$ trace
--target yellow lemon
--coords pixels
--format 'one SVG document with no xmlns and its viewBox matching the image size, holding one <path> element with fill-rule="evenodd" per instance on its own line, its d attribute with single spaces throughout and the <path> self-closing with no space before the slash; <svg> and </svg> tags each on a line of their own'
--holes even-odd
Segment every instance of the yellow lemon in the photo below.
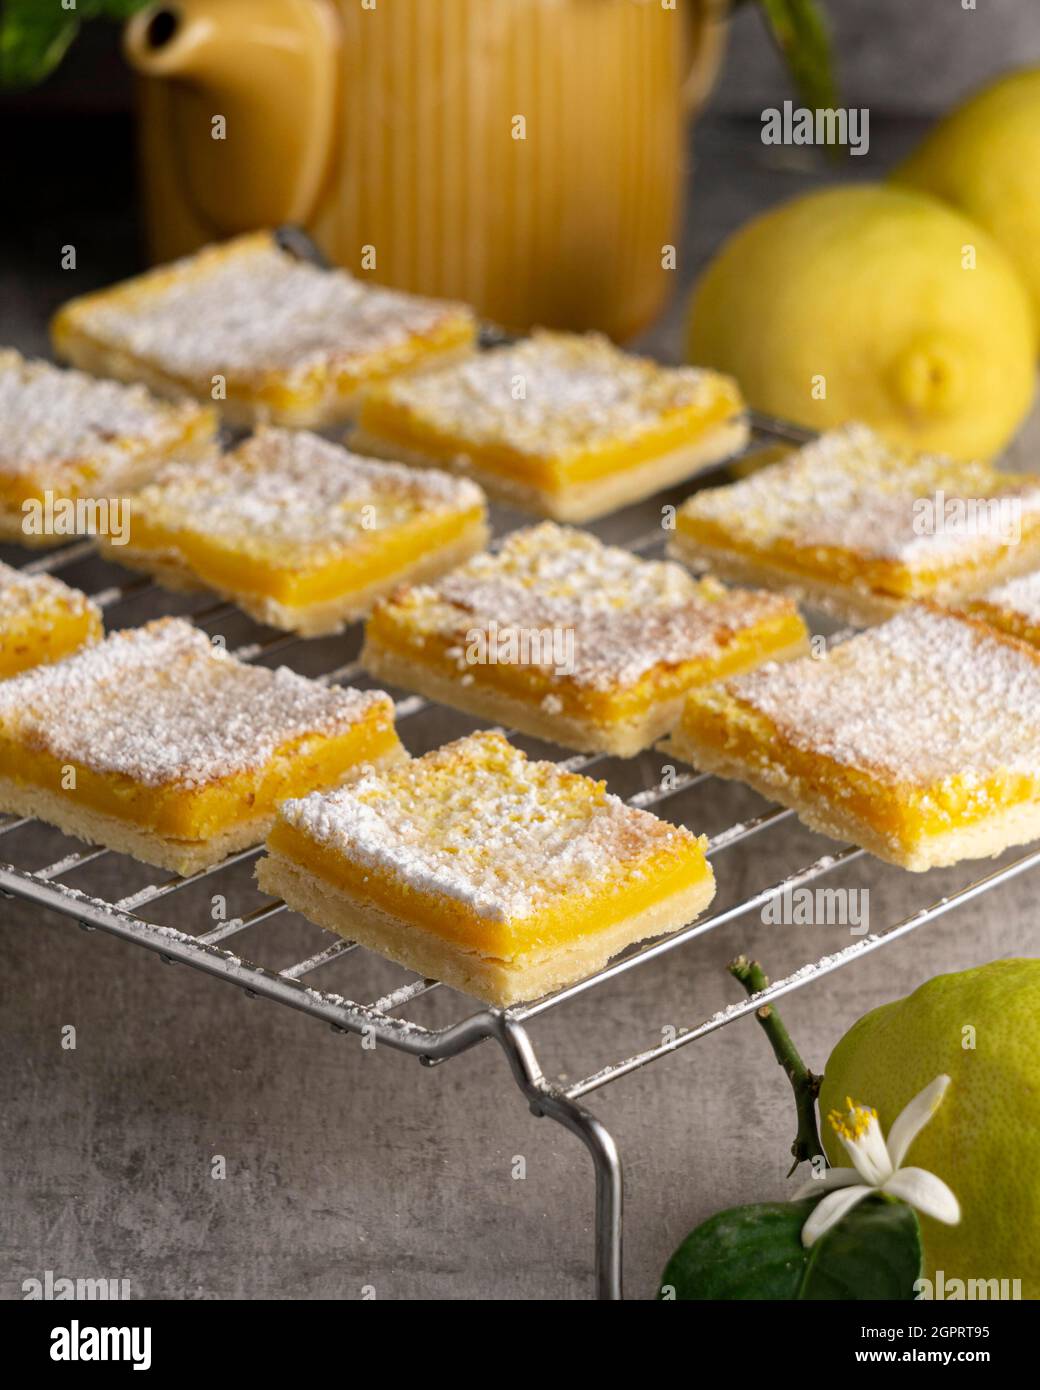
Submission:
<svg viewBox="0 0 1040 1390">
<path fill-rule="evenodd" d="M 839 1042 L 828 1061 L 820 1096 L 821 1134 L 830 1162 L 847 1168 L 851 1163 L 826 1118 L 831 1110 L 845 1110 L 847 1097 L 876 1109 L 885 1136 L 904 1105 L 940 1073 L 952 1078 L 943 1102 L 910 1147 L 903 1165 L 928 1169 L 949 1184 L 961 1204 L 961 1223 L 950 1227 L 922 1217 L 928 1278 L 935 1280 L 940 1269 L 949 1289 L 950 1280 L 1021 1280 L 1021 1297 L 1040 1298 L 1040 995 L 1040 959 L 1011 959 L 932 979 L 906 998 L 878 1008 L 860 1019 Z"/>
<path fill-rule="evenodd" d="M 1027 412 L 1034 389 L 1036 326 L 1028 293 L 1001 248 L 978 226 L 931 196 L 887 185 L 834 187 L 797 198 L 751 221 L 728 240 L 696 284 L 691 303 L 688 341 L 690 360 L 735 374 L 753 408 L 823 430 L 854 418 L 872 425 L 895 444 L 962 457 L 988 457 L 1001 450 Z"/>
<path fill-rule="evenodd" d="M 896 180 L 941 198 L 961 209 L 995 238 L 1018 269 L 1031 293 L 1036 311 L 1040 315 L 1040 66 L 1009 73 L 982 89 L 939 122 L 908 161 L 895 171 Z"/>
</svg>

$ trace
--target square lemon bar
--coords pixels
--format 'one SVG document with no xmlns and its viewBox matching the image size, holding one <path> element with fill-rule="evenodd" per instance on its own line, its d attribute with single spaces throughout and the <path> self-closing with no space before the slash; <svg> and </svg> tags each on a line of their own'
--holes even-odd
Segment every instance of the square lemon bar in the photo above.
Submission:
<svg viewBox="0 0 1040 1390">
<path fill-rule="evenodd" d="M 577 749 L 631 756 L 650 746 L 678 720 L 684 695 L 693 685 L 745 670 L 762 661 L 800 654 L 807 646 L 807 631 L 792 599 L 759 591 L 729 590 L 712 579 L 694 580 L 680 565 L 643 560 L 622 549 L 606 546 L 589 534 L 548 522 L 511 534 L 497 553 L 483 553 L 432 585 L 402 589 L 376 606 L 367 626 L 362 661 L 379 678 L 529 734 Z"/>
<path fill-rule="evenodd" d="M 227 854 L 260 841 L 272 822 L 277 801 L 341 783 L 367 765 L 403 756 L 394 728 L 392 703 L 384 693 L 327 688 L 287 670 L 247 666 L 211 644 L 207 636 L 181 619 L 165 619 L 118 633 L 54 665 L 40 666 L 0 684 L 0 810 L 38 817 L 72 835 L 180 873 L 191 873 L 221 861 Z"/>
<path fill-rule="evenodd" d="M 217 422 L 214 410 L 191 402 L 160 402 L 141 386 L 127 386 L 24 358 L 13 349 L 0 350 L 0 536 L 30 546 L 62 544 L 75 534 L 94 534 L 97 522 L 106 520 L 110 502 L 143 482 L 172 457 L 191 459 L 212 452 Z"/>
<path fill-rule="evenodd" d="M 299 427 L 316 427 L 350 419 L 361 387 L 470 353 L 475 345 L 476 322 L 468 308 L 363 283 L 342 270 L 325 270 L 285 252 L 269 232 L 258 232 L 208 247 L 189 257 L 65 304 L 52 323 L 52 341 L 59 356 L 101 375 L 145 383 L 162 394 L 181 392 L 218 402 L 227 421 L 238 425 L 263 420 Z"/>
<path fill-rule="evenodd" d="M 732 378 L 692 367 L 669 367 L 619 350 L 604 337 L 541 331 L 523 341 L 484 352 L 463 363 L 407 381 L 389 382 L 364 395 L 354 441 L 361 450 L 420 464 L 452 467 L 477 479 L 491 495 L 534 513 L 565 521 L 589 520 L 659 491 L 734 453 L 745 444 L 748 434 L 740 392 Z"/>
<path fill-rule="evenodd" d="M 991 625 L 1040 649 L 1040 569 L 1008 581 L 964 605 L 964 610 Z"/>
<path fill-rule="evenodd" d="M 899 452 L 864 426 L 854 424 L 826 434 L 780 461 L 738 482 L 694 494 L 679 510 L 670 553 L 693 566 L 706 565 L 725 577 L 783 587 L 790 592 L 853 621 L 878 622 L 909 601 L 930 597 L 940 601 L 984 590 L 1002 578 L 1040 563 L 1040 476 L 1001 473 L 989 464 Z"/>
<path fill-rule="evenodd" d="M 100 610 L 85 595 L 46 574 L 25 574 L 0 562 L 0 679 L 5 679 L 31 667 L 54 662 L 101 637 L 103 628 Z"/>
<path fill-rule="evenodd" d="M 746 782 L 766 796 L 796 810 L 806 825 L 827 835 L 857 843 L 883 859 L 915 871 L 998 854 L 1010 846 L 1040 838 L 1040 652 L 975 620 L 925 604 L 909 606 L 886 622 L 834 647 L 826 657 L 764 667 L 725 683 L 692 691 L 669 747 L 701 769 Z"/>
<path fill-rule="evenodd" d="M 697 916 L 715 895 L 704 839 L 624 804 L 597 781 L 561 770 L 552 762 L 530 761 L 501 735 L 483 731 L 387 771 L 364 776 L 353 787 L 283 803 L 256 873 L 259 884 L 320 925 L 360 942 L 408 967 L 499 1006 L 535 997 L 590 974 L 630 943 L 679 928 Z"/>
<path fill-rule="evenodd" d="M 360 457 L 312 433 L 264 428 L 213 464 L 172 467 L 132 499 L 129 544 L 105 547 L 110 559 L 152 572 L 175 587 L 204 585 L 232 600 L 259 621 L 310 635 L 332 632 L 368 611 L 375 599 L 402 582 L 436 576 L 480 550 L 488 539 L 485 499 L 476 484 L 433 470 L 422 471 Z"/>
</svg>

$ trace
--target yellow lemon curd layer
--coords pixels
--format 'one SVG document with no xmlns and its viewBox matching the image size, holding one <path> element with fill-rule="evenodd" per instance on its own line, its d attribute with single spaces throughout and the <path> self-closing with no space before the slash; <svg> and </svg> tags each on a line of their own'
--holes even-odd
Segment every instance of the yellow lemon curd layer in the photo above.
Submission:
<svg viewBox="0 0 1040 1390">
<path fill-rule="evenodd" d="M 464 677 L 479 685 L 538 705 L 549 695 L 559 700 L 559 713 L 607 726 L 637 717 L 656 706 L 681 697 L 690 687 L 741 673 L 777 654 L 801 647 L 806 642 L 806 628 L 796 609 L 778 613 L 737 632 L 730 631 L 717 651 L 678 664 L 655 666 L 633 684 L 602 688 L 582 683 L 539 666 L 505 662 L 467 664 L 459 654 L 459 637 L 424 631 L 411 622 L 408 604 L 389 601 L 376 607 L 366 626 L 366 641 L 455 682 Z"/>
<path fill-rule="evenodd" d="M 435 432 L 418 413 L 384 395 L 375 392 L 363 399 L 359 419 L 361 430 L 394 447 L 446 464 L 464 456 L 476 470 L 556 492 L 573 485 L 621 472 L 690 445 L 711 428 L 725 423 L 744 408 L 739 393 L 725 378 L 720 378 L 716 395 L 709 405 L 692 405 L 663 411 L 657 424 L 633 436 L 610 439 L 556 453 L 530 453 L 503 442 L 476 444 L 463 433 Z"/>
<path fill-rule="evenodd" d="M 193 788 L 179 782 L 150 786 L 123 774 L 75 766 L 75 787 L 68 787 L 68 765 L 46 750 L 22 745 L 18 740 L 0 733 L 0 764 L 15 781 L 81 799 L 91 809 L 175 839 L 204 841 L 240 823 L 273 815 L 278 802 L 341 783 L 355 769 L 400 751 L 389 704 L 378 704 L 367 710 L 359 721 L 344 732 L 332 735 L 310 734 L 283 744 L 263 766 L 248 769 Z"/>
<path fill-rule="evenodd" d="M 288 607 L 304 607 L 372 587 L 406 569 L 421 556 L 450 546 L 483 521 L 483 508 L 479 506 L 440 516 L 416 516 L 390 528 L 359 533 L 356 548 L 315 563 L 301 562 L 300 547 L 282 547 L 259 540 L 245 548 L 214 532 L 169 528 L 141 513 L 134 513 L 131 524 L 131 545 L 139 552 L 172 553 L 196 576 L 216 588 L 271 598 Z"/>
<path fill-rule="evenodd" d="M 770 717 L 718 686 L 692 692 L 685 706 L 679 732 L 679 743 L 686 734 L 696 747 L 702 744 L 775 783 L 778 772 L 799 783 L 801 799 L 835 807 L 839 816 L 853 816 L 889 840 L 908 850 L 925 838 L 981 822 L 991 815 L 1040 797 L 1040 777 L 1008 773 L 983 780 L 952 775 L 925 787 L 898 780 L 887 772 L 844 764 L 826 754 L 794 745 Z"/>
<path fill-rule="evenodd" d="M 268 850 L 296 863 L 328 885 L 456 945 L 470 947 L 484 955 L 507 959 L 532 950 L 549 950 L 606 929 L 712 877 L 712 870 L 704 855 L 704 841 L 691 838 L 688 848 L 657 851 L 635 864 L 619 861 L 616 874 L 591 890 L 560 896 L 530 916 L 502 922 L 482 915 L 448 895 L 418 890 L 389 873 L 355 862 L 279 819 L 267 839 Z"/>
<path fill-rule="evenodd" d="M 102 621 L 93 607 L 70 607 L 60 602 L 46 601 L 35 605 L 15 621 L 3 621 L 0 625 L 0 680 L 35 666 L 57 661 L 89 642 L 98 640 L 102 634 Z"/>
</svg>

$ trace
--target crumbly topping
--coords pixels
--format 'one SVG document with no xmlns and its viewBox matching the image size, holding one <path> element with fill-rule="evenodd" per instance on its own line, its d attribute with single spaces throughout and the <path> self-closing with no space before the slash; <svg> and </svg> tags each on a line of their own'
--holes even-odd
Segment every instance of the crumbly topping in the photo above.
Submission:
<svg viewBox="0 0 1040 1390">
<path fill-rule="evenodd" d="M 772 664 L 727 683 L 734 696 L 766 715 L 795 746 L 827 756 L 845 766 L 877 771 L 899 782 L 923 789 L 952 777 L 971 784 L 1004 772 L 1040 777 L 1040 655 L 968 619 L 915 604 L 880 626 L 869 630 L 834 648 L 826 659 L 805 658 L 781 665 Z"/>
<path fill-rule="evenodd" d="M 19 475 L 43 470 L 58 484 L 65 475 L 86 468 L 103 482 L 118 477 L 120 469 L 151 451 L 161 454 L 176 444 L 199 411 L 198 404 L 160 402 L 143 387 L 96 379 L 78 370 L 61 369 L 43 361 L 27 361 L 14 350 L 0 350 L 0 473 Z"/>
<path fill-rule="evenodd" d="M 60 613 L 71 616 L 97 611 L 86 595 L 47 574 L 24 574 L 0 561 L 0 637 L 5 627 L 21 624 L 34 617 Z"/>
<path fill-rule="evenodd" d="M 222 458 L 218 465 L 178 465 L 167 468 L 132 501 L 132 513 L 169 532 L 202 532 L 238 550 L 275 555 L 284 563 L 309 567 L 325 562 L 369 537 L 425 516 L 430 517 L 478 508 L 485 502 L 481 490 L 472 482 L 435 470 L 420 470 L 361 457 L 314 434 L 269 428 L 261 430 Z"/>
<path fill-rule="evenodd" d="M 977 507 L 962 508 L 959 503 L 1007 500 L 1023 512 L 1040 510 L 1040 477 L 1000 473 L 984 462 L 960 462 L 944 456 L 909 453 L 892 448 L 864 424 L 852 424 L 821 436 L 787 458 L 733 484 L 696 493 L 682 507 L 679 521 L 703 522 L 723 529 L 733 543 L 744 549 L 760 550 L 778 546 L 835 548 L 878 559 L 894 561 L 910 569 L 957 563 L 1001 545 L 1001 516 L 988 519 Z M 931 513 L 926 504 L 942 503 Z"/>
<path fill-rule="evenodd" d="M 634 438 L 659 425 L 668 413 L 714 404 L 725 379 L 712 372 L 691 367 L 670 367 L 621 351 L 604 337 L 539 331 L 523 341 L 481 353 L 462 363 L 406 379 L 398 379 L 381 388 L 382 396 L 436 433 L 465 440 L 471 446 L 502 444 L 517 452 L 543 458 L 619 439 Z"/>
<path fill-rule="evenodd" d="M 1027 624 L 1040 626 L 1040 569 L 1011 580 L 989 591 L 983 598 L 982 603 L 1025 620 Z"/>
<path fill-rule="evenodd" d="M 219 373 L 298 373 L 402 347 L 414 337 L 429 334 L 449 319 L 470 313 L 463 307 L 359 282 L 343 270 L 325 270 L 292 257 L 266 237 L 246 237 L 228 246 L 212 247 L 163 269 L 156 278 L 130 282 L 136 293 L 101 298 L 82 310 L 85 329 L 97 338 L 184 379 L 207 378 Z"/>
<path fill-rule="evenodd" d="M 52 666 L 39 667 L 0 684 L 0 729 L 20 742 L 44 750 L 67 763 L 123 775 L 145 785 L 175 784 L 188 789 L 247 770 L 260 769 L 284 744 L 310 736 L 324 737 L 349 729 L 376 703 L 391 704 L 384 693 L 321 686 L 285 668 L 272 669 L 245 665 L 211 644 L 206 635 L 185 621 L 170 618 L 114 633 L 101 643 Z"/>
<path fill-rule="evenodd" d="M 404 591 L 391 601 L 417 631 L 457 643 L 462 665 L 467 632 L 495 628 L 500 646 L 510 631 L 561 634 L 568 640 L 529 645 L 532 665 L 560 672 L 560 647 L 566 647 L 566 675 L 579 685 L 601 689 L 633 684 L 650 670 L 718 656 L 735 634 L 797 610 L 791 599 L 759 591 L 729 590 L 711 579 L 697 581 L 677 563 L 646 561 L 622 549 L 601 544 L 593 535 L 548 522 L 510 534 L 498 552 L 480 554 L 435 584 Z"/>
<path fill-rule="evenodd" d="M 702 849 L 702 842 L 688 831 L 631 808 L 605 790 L 605 783 L 562 771 L 552 762 L 530 761 L 499 734 L 482 731 L 386 771 L 367 774 L 349 788 L 289 801 L 280 808 L 282 817 L 307 836 L 362 865 L 387 873 L 420 893 L 443 895 L 460 902 L 483 918 L 505 922 L 530 917 L 562 897 L 619 886 L 647 872 L 649 860 L 664 853 L 687 856 Z"/>
</svg>

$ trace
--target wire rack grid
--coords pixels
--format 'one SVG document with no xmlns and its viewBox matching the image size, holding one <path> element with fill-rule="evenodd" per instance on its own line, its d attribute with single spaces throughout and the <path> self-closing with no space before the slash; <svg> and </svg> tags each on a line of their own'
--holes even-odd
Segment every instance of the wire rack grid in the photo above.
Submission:
<svg viewBox="0 0 1040 1390">
<path fill-rule="evenodd" d="M 879 949 L 1039 864 L 1040 848 L 1034 849 L 840 950 L 805 963 L 756 994 L 565 1085 L 547 1079 L 530 1036 L 529 1024 L 669 953 L 691 948 L 694 940 L 762 909 L 782 894 L 812 884 L 865 855 L 857 846 L 840 846 L 670 935 L 629 950 L 596 974 L 531 1003 L 507 1009 L 478 1007 L 432 980 L 404 972 L 400 983 L 368 1002 L 320 987 L 322 971 L 362 950 L 357 945 L 316 928 L 316 949 L 286 965 L 269 965 L 236 952 L 241 934 L 248 933 L 252 957 L 261 954 L 264 926 L 288 911 L 281 902 L 267 900 L 243 915 L 194 933 L 152 920 L 153 914 L 196 884 L 212 890 L 233 867 L 249 863 L 261 852 L 259 847 L 234 854 L 222 864 L 187 877 L 164 878 L 117 897 L 98 897 L 76 886 L 77 877 L 120 856 L 102 848 L 76 848 L 70 840 L 59 857 L 40 867 L 27 867 L 13 851 L 39 828 L 31 819 L 9 819 L 0 824 L 0 894 L 55 911 L 88 931 L 101 930 L 150 950 L 167 962 L 183 963 L 245 990 L 251 996 L 277 1001 L 343 1031 L 414 1056 L 427 1065 L 439 1065 L 492 1038 L 503 1049 L 516 1083 L 535 1115 L 551 1117 L 581 1139 L 592 1157 L 595 1176 L 595 1292 L 600 1299 L 622 1298 L 622 1167 L 615 1140 L 585 1101 L 588 1096 L 780 998 Z M 708 774 L 668 767 L 653 784 L 628 795 L 629 804 L 653 810 L 714 780 Z M 708 839 L 711 858 L 766 835 L 792 817 L 791 811 L 773 807 L 726 827 Z M 241 660 L 292 659 L 313 645 L 293 635 L 256 628 L 234 651 Z M 119 607 L 159 593 L 150 579 L 119 577 L 93 593 L 112 625 Z M 95 558 L 89 540 L 28 560 L 23 569 L 75 576 L 76 567 Z M 805 440 L 805 432 L 775 419 L 755 416 L 751 451 L 791 446 Z M 406 1016 L 410 1007 L 439 990 L 459 1000 L 450 1023 L 430 1025 Z M 595 770 L 609 781 L 617 762 L 604 755 L 559 756 L 560 764 L 574 771 Z M 424 698 L 403 693 L 396 703 L 397 722 L 407 743 L 409 721 L 433 707 Z M 316 678 L 328 683 L 365 681 L 360 664 L 355 660 L 325 668 Z M 237 614 L 232 605 L 210 601 L 185 613 L 201 626 Z M 628 541 L 630 549 L 650 556 L 664 543 L 659 526 Z M 718 469 L 685 489 L 720 479 Z M 681 817 L 697 826 L 697 812 Z"/>
</svg>

